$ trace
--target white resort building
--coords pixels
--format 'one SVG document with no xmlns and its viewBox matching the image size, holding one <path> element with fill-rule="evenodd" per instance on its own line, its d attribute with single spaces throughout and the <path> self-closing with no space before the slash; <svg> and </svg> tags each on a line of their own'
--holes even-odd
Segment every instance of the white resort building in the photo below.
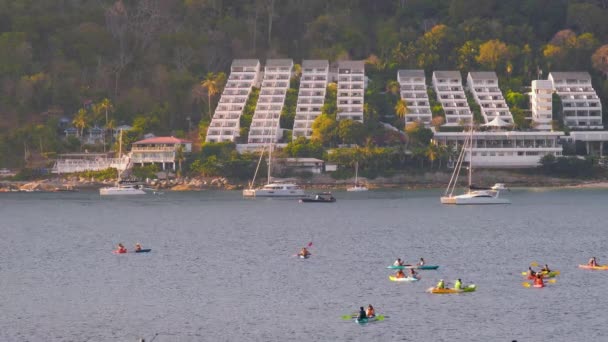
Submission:
<svg viewBox="0 0 608 342">
<path fill-rule="evenodd" d="M 229 77 L 207 132 L 206 142 L 211 142 L 234 141 L 240 134 L 240 118 L 252 89 L 257 83 L 259 79 L 260 63 L 257 59 L 237 59 L 232 62 Z"/>
<path fill-rule="evenodd" d="M 406 124 L 412 122 L 418 121 L 422 123 L 426 126 L 430 126 L 432 115 L 429 102 L 425 77 L 424 70 L 398 70 L 397 79 L 400 86 L 400 97 L 407 103 L 408 112 L 405 117 Z"/>
<path fill-rule="evenodd" d="M 525 168 L 538 166 L 541 158 L 546 155 L 551 154 L 557 157 L 562 156 L 562 146 L 558 143 L 560 136 L 564 134 L 563 132 L 531 132 L 509 131 L 489 131 L 487 132 L 474 132 L 473 139 L 473 167 L 492 168 Z M 433 139 L 436 144 L 452 147 L 452 151 L 459 151 L 463 144 L 469 133 L 464 132 L 436 132 Z M 470 157 L 467 151 L 466 161 L 470 161 Z"/>
<path fill-rule="evenodd" d="M 590 73 L 585 72 L 551 72 L 547 78 L 551 81 L 555 90 L 560 97 L 562 102 L 563 112 L 563 120 L 566 125 L 573 128 L 602 129 L 602 106 L 600 100 L 592 86 Z"/>
<path fill-rule="evenodd" d="M 302 74 L 300 80 L 300 84 L 293 130 L 293 139 L 302 136 L 310 139 L 312 133 L 312 123 L 321 113 L 321 109 L 324 103 L 329 76 L 329 62 L 326 60 L 304 60 L 302 63 Z"/>
<path fill-rule="evenodd" d="M 442 104 L 446 119 L 445 126 L 465 126 L 469 125 L 473 117 L 463 88 L 461 75 L 459 71 L 434 71 L 432 78 L 433 85 L 438 101 Z"/>
<path fill-rule="evenodd" d="M 129 158 L 125 156 L 121 158 L 115 158 L 113 152 L 108 152 L 106 153 L 73 153 L 59 154 L 54 166 L 51 172 L 59 174 L 92 171 L 100 171 L 110 168 L 114 168 L 120 171 L 124 171 L 128 166 L 129 162 Z"/>
<path fill-rule="evenodd" d="M 248 143 L 252 144 L 263 143 L 273 143 L 278 141 L 281 136 L 280 123 L 280 117 L 285 101 L 287 90 L 289 89 L 293 66 L 293 60 L 289 59 L 271 59 L 266 62 L 264 70 L 264 76 L 257 104 L 249 132 Z"/>
<path fill-rule="evenodd" d="M 132 144 L 131 154 L 130 155 L 131 163 L 143 165 L 148 164 L 160 164 L 164 171 L 168 164 L 171 164 L 173 170 L 176 171 L 176 163 L 179 163 L 179 154 L 182 153 L 186 154 L 192 152 L 192 142 L 190 141 L 177 138 L 170 136 L 172 137 L 155 137 L 138 141 Z"/>
<path fill-rule="evenodd" d="M 363 122 L 364 118 L 363 112 L 364 108 L 365 69 L 363 61 L 339 61 L 337 75 L 338 81 L 337 104 L 337 119 L 351 119 L 356 121 Z"/>
<path fill-rule="evenodd" d="M 498 78 L 495 72 L 469 72 L 467 79 L 467 85 L 477 103 L 481 108 L 481 113 L 486 123 L 492 121 L 495 117 L 499 117 L 503 121 L 512 124 L 513 122 L 513 118 L 505 101 L 498 84 Z"/>
<path fill-rule="evenodd" d="M 534 124 L 534 128 L 538 130 L 545 131 L 552 129 L 552 104 L 553 86 L 551 81 L 547 80 L 533 80 L 531 84 L 531 91 L 529 94 L 530 102 L 530 106 L 532 114 L 532 120 Z"/>
</svg>

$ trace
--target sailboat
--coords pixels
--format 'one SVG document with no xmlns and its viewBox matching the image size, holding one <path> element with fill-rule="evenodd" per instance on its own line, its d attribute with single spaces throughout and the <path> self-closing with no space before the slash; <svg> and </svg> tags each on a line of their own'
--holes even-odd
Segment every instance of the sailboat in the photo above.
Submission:
<svg viewBox="0 0 608 342">
<path fill-rule="evenodd" d="M 364 186 L 359 185 L 358 178 L 358 160 L 355 165 L 355 185 L 352 187 L 347 188 L 347 191 L 352 192 L 359 192 L 368 191 L 368 188 Z"/>
<path fill-rule="evenodd" d="M 294 183 L 286 182 L 271 182 L 272 178 L 271 176 L 272 164 L 272 144 L 269 144 L 267 184 L 260 188 L 253 188 L 258 171 L 264 154 L 264 150 L 263 148 L 253 178 L 249 185 L 249 188 L 243 190 L 243 197 L 301 197 L 305 196 L 304 190 L 301 187 Z"/>
<path fill-rule="evenodd" d="M 145 195 L 146 193 L 141 185 L 118 180 L 115 186 L 99 188 L 100 196 L 106 196 L 110 195 L 114 196 L 133 195 Z M 119 141 L 119 158 L 123 159 L 122 158 L 122 130 L 120 130 Z M 122 174 L 119 170 L 118 178 L 120 179 Z"/>
<path fill-rule="evenodd" d="M 472 149 L 473 143 L 473 127 L 471 124 L 470 133 L 465 139 L 463 146 L 456 163 L 452 176 L 444 194 L 440 199 L 442 204 L 464 205 L 487 204 L 509 204 L 511 203 L 509 199 L 499 197 L 500 193 L 500 188 L 485 188 L 475 187 L 472 183 L 473 159 Z M 468 150 L 469 155 L 468 186 L 466 193 L 459 195 L 453 195 L 464 160 Z"/>
</svg>

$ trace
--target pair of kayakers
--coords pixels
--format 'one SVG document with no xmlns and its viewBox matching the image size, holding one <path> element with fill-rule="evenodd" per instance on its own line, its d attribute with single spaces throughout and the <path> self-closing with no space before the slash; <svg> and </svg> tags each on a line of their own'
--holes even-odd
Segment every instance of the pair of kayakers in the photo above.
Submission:
<svg viewBox="0 0 608 342">
<path fill-rule="evenodd" d="M 461 290 L 462 288 L 462 282 L 460 278 L 459 278 L 455 281 L 454 285 L 454 289 L 457 290 Z M 440 279 L 435 288 L 438 289 L 446 289 L 444 280 L 442 279 Z"/>
<path fill-rule="evenodd" d="M 400 269 L 396 272 L 395 277 L 398 278 L 406 278 L 406 276 L 402 269 Z M 409 277 L 416 278 L 417 274 L 418 275 L 416 271 L 414 269 L 410 268 L 408 273 Z"/>
<path fill-rule="evenodd" d="M 303 247 L 298 254 L 298 256 L 306 258 L 308 258 L 311 254 L 307 249 L 306 247 Z"/>
<path fill-rule="evenodd" d="M 529 277 L 534 277 L 538 274 L 542 274 L 540 275 L 551 273 L 551 271 L 547 264 L 545 264 L 543 268 L 540 271 L 536 272 L 533 270 L 531 266 L 529 266 L 528 273 L 527 271 Z"/>
<path fill-rule="evenodd" d="M 127 250 L 125 246 L 121 243 L 119 243 L 116 250 L 115 251 L 116 253 L 121 254 L 127 253 Z M 142 250 L 142 247 L 140 243 L 136 243 L 135 246 L 135 252 L 138 252 Z"/>
<path fill-rule="evenodd" d="M 364 309 L 364 307 L 360 307 L 360 309 L 359 313 L 357 317 L 357 320 L 367 319 L 375 317 L 375 311 L 372 305 L 370 303 L 367 308 L 368 309 Z"/>
</svg>

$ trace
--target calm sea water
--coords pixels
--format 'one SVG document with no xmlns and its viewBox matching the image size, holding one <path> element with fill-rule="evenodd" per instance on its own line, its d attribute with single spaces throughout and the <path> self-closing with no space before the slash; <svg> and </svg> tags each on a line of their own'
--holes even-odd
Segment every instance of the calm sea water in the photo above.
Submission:
<svg viewBox="0 0 608 342">
<path fill-rule="evenodd" d="M 100 198 L 97 193 L 37 194 L 0 194 L 0 341 L 136 341 L 141 337 L 156 341 L 517 341 L 543 340 L 560 341 L 600 341 L 608 339 L 605 315 L 608 273 L 579 270 L 576 265 L 595 255 L 608 264 L 606 225 L 608 218 L 608 190 L 516 190 L 507 195 L 514 201 L 510 206 L 445 207 L 439 204 L 439 191 L 411 191 L 394 190 L 363 193 L 336 192 L 337 204 L 301 204 L 294 200 L 242 199 L 240 192 L 167 193 L 163 195 L 132 198 Z M 421 282 L 408 284 L 388 282 L 390 271 L 384 268 L 398 256 L 412 262 L 423 256 L 429 264 L 440 264 L 438 271 L 423 271 Z M 546 263 L 562 272 L 555 283 L 543 289 L 523 288 L 521 272 L 532 262 Z M 458 277 L 479 287 L 476 293 L 440 296 L 424 292 L 441 277 L 451 282 Z M 358 307 L 372 303 L 378 312 L 390 316 L 384 321 L 361 326 L 340 317 L 356 311 Z M 138 241 L 153 251 L 148 254 L 115 255 L 110 252 L 119 241 L 130 247 Z M 311 240 L 313 257 L 305 261 L 291 256 Z"/>
</svg>

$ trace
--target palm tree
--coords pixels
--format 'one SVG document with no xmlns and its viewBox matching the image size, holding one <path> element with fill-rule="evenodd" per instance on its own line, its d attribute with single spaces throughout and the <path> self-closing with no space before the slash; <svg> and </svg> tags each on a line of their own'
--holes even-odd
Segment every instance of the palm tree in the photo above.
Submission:
<svg viewBox="0 0 608 342">
<path fill-rule="evenodd" d="M 175 157 L 178 162 L 179 168 L 179 172 L 178 174 L 180 178 L 182 174 L 182 163 L 185 159 L 184 150 L 183 145 L 180 144 L 176 149 L 176 157 Z"/>
<path fill-rule="evenodd" d="M 434 161 L 438 158 L 439 154 L 439 151 L 436 145 L 431 143 L 432 144 L 429 144 L 425 152 L 426 156 L 431 162 L 431 170 L 432 170 L 434 165 Z"/>
<path fill-rule="evenodd" d="M 210 72 L 206 76 L 205 80 L 201 81 L 201 86 L 206 89 L 207 94 L 208 98 L 208 112 L 209 118 L 210 120 L 213 116 L 211 110 L 211 98 L 213 97 L 219 93 L 219 88 L 217 83 L 215 74 Z"/>
<path fill-rule="evenodd" d="M 404 119 L 404 126 L 405 124 L 405 118 L 406 116 L 409 112 L 406 101 L 402 99 L 401 99 L 399 100 L 398 100 L 394 108 L 397 115 L 399 117 Z"/>
<path fill-rule="evenodd" d="M 114 110 L 113 104 L 111 102 L 108 98 L 104 98 L 97 106 L 99 110 L 105 111 L 105 121 L 106 127 L 108 124 L 108 112 L 113 112 Z"/>
<path fill-rule="evenodd" d="M 396 95 L 399 93 L 400 87 L 400 86 L 398 82 L 394 80 L 390 80 L 389 82 L 388 80 L 386 87 L 386 91 L 394 95 Z"/>
<path fill-rule="evenodd" d="M 81 108 L 76 114 L 72 122 L 72 123 L 75 127 L 79 129 L 78 133 L 79 137 L 82 137 L 84 129 L 88 124 L 87 112 L 85 109 Z"/>
</svg>

